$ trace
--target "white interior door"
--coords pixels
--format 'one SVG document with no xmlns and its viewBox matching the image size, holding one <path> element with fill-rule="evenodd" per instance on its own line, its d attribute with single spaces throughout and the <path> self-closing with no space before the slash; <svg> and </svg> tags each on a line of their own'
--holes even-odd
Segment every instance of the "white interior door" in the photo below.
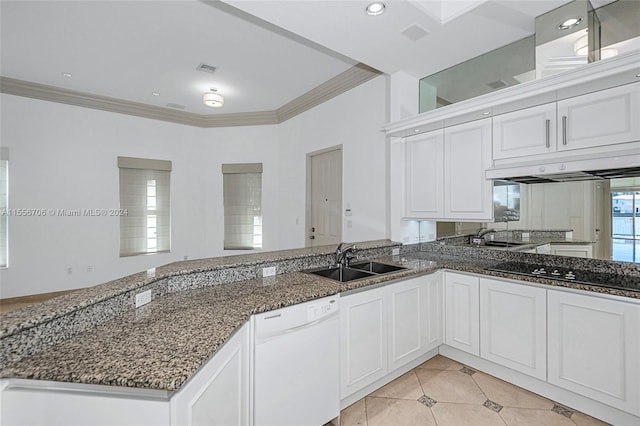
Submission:
<svg viewBox="0 0 640 426">
<path fill-rule="evenodd" d="M 342 152 L 341 148 L 331 150 L 316 154 L 310 154 L 310 186 L 310 219 L 308 223 L 308 246 L 335 245 L 341 243 L 342 233 Z"/>
</svg>

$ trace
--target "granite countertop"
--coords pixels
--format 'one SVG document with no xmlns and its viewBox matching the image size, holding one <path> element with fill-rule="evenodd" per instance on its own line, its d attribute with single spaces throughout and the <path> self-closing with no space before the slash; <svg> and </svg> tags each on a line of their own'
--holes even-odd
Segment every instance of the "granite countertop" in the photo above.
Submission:
<svg viewBox="0 0 640 426">
<path fill-rule="evenodd" d="M 375 259 L 382 262 L 406 266 L 408 270 L 342 283 L 301 272 L 291 272 L 269 277 L 179 292 L 159 298 L 140 308 L 128 311 L 90 330 L 75 336 L 44 351 L 27 357 L 0 371 L 0 377 L 31 379 L 176 391 L 212 356 L 251 315 L 335 294 L 354 291 L 393 280 L 446 269 L 520 280 L 535 283 L 566 287 L 640 299 L 640 292 L 618 290 L 558 281 L 545 278 L 516 276 L 510 274 L 484 270 L 497 264 L 500 260 L 447 255 L 424 252 L 416 252 L 397 257 L 391 256 Z"/>
</svg>

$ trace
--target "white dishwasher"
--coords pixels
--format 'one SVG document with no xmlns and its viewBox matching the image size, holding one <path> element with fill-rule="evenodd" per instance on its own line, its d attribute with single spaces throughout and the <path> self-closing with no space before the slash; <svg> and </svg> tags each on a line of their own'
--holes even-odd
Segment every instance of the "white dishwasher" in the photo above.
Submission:
<svg viewBox="0 0 640 426">
<path fill-rule="evenodd" d="M 339 320 L 338 315 L 339 295 L 336 295 L 253 316 L 255 331 L 253 420 L 255 426 L 316 426 L 323 425 L 339 415 Z"/>
</svg>

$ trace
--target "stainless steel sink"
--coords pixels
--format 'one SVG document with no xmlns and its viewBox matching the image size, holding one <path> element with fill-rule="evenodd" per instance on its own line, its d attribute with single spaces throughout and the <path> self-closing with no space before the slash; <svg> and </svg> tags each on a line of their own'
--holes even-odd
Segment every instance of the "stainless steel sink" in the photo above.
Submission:
<svg viewBox="0 0 640 426">
<path fill-rule="evenodd" d="M 510 247 L 523 245 L 528 243 L 521 242 L 505 241 L 497 241 L 493 240 L 495 241 L 486 241 L 485 244 L 486 246 L 503 247 Z"/>
<path fill-rule="evenodd" d="M 347 267 L 337 267 L 327 268 L 308 270 L 304 272 L 325 277 L 342 282 L 348 282 L 350 281 L 382 274 L 408 269 L 403 267 L 393 265 L 389 265 L 375 262 L 365 262 L 363 263 L 354 264 Z"/>
<path fill-rule="evenodd" d="M 325 268 L 317 270 L 310 270 L 305 272 L 321 276 L 342 282 L 346 282 L 362 278 L 370 277 L 375 275 L 375 274 L 356 269 L 354 269 L 343 267 L 334 267 L 332 268 Z"/>
<path fill-rule="evenodd" d="M 350 265 L 349 268 L 354 269 L 366 271 L 372 273 L 379 274 L 383 274 L 408 269 L 400 266 L 386 264 L 375 262 L 364 262 L 366 263 L 361 263 Z"/>
</svg>

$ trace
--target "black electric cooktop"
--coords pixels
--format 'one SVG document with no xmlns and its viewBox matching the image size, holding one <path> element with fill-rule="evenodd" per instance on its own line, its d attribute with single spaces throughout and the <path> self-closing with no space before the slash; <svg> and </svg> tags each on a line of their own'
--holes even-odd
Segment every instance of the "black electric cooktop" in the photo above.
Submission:
<svg viewBox="0 0 640 426">
<path fill-rule="evenodd" d="M 485 269 L 491 271 L 504 272 L 519 275 L 544 278 L 590 285 L 640 292 L 640 278 L 627 275 L 602 272 L 597 272 L 535 264 L 515 262 L 505 262 Z"/>
</svg>

